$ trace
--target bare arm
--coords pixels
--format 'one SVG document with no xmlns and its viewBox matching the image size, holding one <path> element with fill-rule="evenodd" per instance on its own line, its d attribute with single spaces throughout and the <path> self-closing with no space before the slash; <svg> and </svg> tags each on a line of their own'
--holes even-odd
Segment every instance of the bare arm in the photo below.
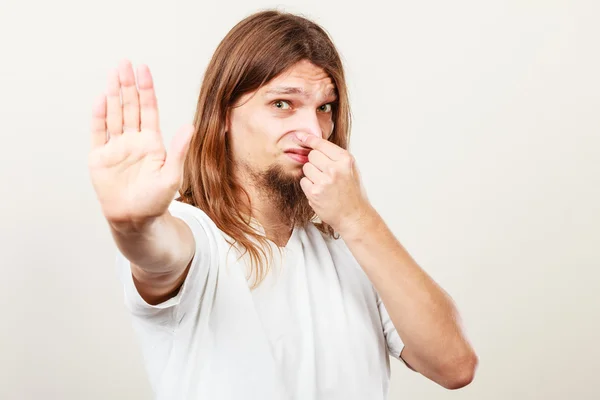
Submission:
<svg viewBox="0 0 600 400">
<path fill-rule="evenodd" d="M 195 242 L 192 232 L 185 222 L 169 214 L 169 207 L 181 185 L 184 161 L 194 129 L 193 125 L 184 126 L 176 135 L 167 154 L 160 131 L 157 102 L 152 77 L 149 68 L 143 65 L 138 68 L 137 86 L 131 62 L 124 60 L 109 73 L 106 93 L 99 97 L 93 108 L 91 130 L 91 150 L 89 156 L 89 167 L 91 180 L 104 215 L 108 222 L 115 242 L 122 254 L 130 261 L 133 280 L 141 296 L 146 302 L 155 305 L 173 296 L 184 281 L 195 250 Z"/>
<path fill-rule="evenodd" d="M 340 233 L 346 244 L 368 276 L 381 297 L 393 323 L 405 345 L 401 357 L 413 369 L 448 389 L 456 389 L 467 385 L 472 381 L 477 364 L 477 357 L 461 328 L 459 314 L 450 296 L 423 271 L 401 245 L 376 211 L 374 210 L 350 231 Z"/>
<path fill-rule="evenodd" d="M 195 250 L 195 242 L 189 226 L 182 220 L 173 216 L 168 212 L 143 224 L 134 225 L 129 223 L 111 224 L 111 232 L 117 246 L 122 253 L 131 263 L 131 269 L 133 280 L 140 295 L 148 304 L 155 305 L 165 301 L 174 296 L 186 278 Z"/>
<path fill-rule="evenodd" d="M 309 161 L 303 165 L 304 176 L 300 183 L 310 205 L 324 222 L 328 223 L 339 233 L 381 297 L 392 322 L 405 345 L 401 357 L 415 370 L 446 388 L 453 389 L 467 385 L 473 378 L 477 363 L 477 357 L 461 329 L 459 315 L 449 295 L 431 279 L 410 256 L 394 236 L 368 200 L 360 179 L 360 174 L 353 156 L 346 150 L 320 137 L 303 132 L 296 132 L 298 143 L 313 149 L 308 156 Z"/>
</svg>

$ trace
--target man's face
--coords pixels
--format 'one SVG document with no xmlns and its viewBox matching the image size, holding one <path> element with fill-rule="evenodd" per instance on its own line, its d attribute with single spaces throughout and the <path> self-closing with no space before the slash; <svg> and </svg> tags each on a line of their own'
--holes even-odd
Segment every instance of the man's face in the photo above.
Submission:
<svg viewBox="0 0 600 400">
<path fill-rule="evenodd" d="M 303 132 L 328 139 L 333 131 L 332 104 L 336 101 L 335 88 L 332 80 L 324 70 L 307 61 L 301 61 L 256 91 L 243 96 L 230 111 L 228 129 L 236 172 L 244 185 L 251 183 L 266 191 L 279 196 L 284 195 L 279 200 L 289 206 L 294 206 L 302 192 L 299 183 L 303 175 L 302 167 L 308 160 L 307 156 L 309 149 L 301 147 L 294 138 L 295 132 Z"/>
</svg>

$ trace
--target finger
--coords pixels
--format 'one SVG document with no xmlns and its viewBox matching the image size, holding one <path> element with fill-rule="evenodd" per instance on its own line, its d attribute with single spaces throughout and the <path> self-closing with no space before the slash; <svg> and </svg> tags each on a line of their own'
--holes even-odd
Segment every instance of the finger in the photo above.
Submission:
<svg viewBox="0 0 600 400">
<path fill-rule="evenodd" d="M 141 120 L 140 125 L 141 130 L 148 130 L 156 132 L 160 132 L 159 127 L 159 119 L 157 103 L 153 80 L 150 70 L 146 65 L 140 65 L 137 71 L 139 92 L 140 110 L 140 116 Z"/>
<path fill-rule="evenodd" d="M 300 184 L 303 191 L 307 197 L 308 198 L 310 199 L 312 191 L 312 189 L 314 185 L 308 178 L 304 177 L 300 180 Z"/>
<path fill-rule="evenodd" d="M 325 155 L 319 150 L 311 150 L 308 156 L 308 161 L 321 171 L 325 173 L 334 165 L 334 161 Z"/>
<path fill-rule="evenodd" d="M 138 132 L 140 129 L 140 110 L 138 92 L 136 85 L 135 77 L 131 63 L 127 60 L 122 60 L 119 66 L 119 79 L 121 87 L 122 97 L 123 119 L 123 132 L 131 131 Z"/>
<path fill-rule="evenodd" d="M 92 148 L 97 148 L 102 146 L 106 143 L 107 139 L 106 120 L 106 95 L 102 95 L 95 99 L 92 109 L 91 136 L 91 144 Z"/>
<path fill-rule="evenodd" d="M 170 179 L 180 179 L 183 173 L 183 169 L 184 163 L 192 136 L 195 131 L 195 127 L 192 125 L 185 125 L 176 133 L 171 143 L 163 169 Z"/>
<path fill-rule="evenodd" d="M 113 69 L 109 72 L 107 87 L 107 115 L 106 122 L 110 137 L 122 135 L 122 108 L 120 96 L 120 85 L 118 73 L 117 69 Z"/>
<path fill-rule="evenodd" d="M 320 151 L 329 158 L 335 161 L 340 159 L 346 151 L 340 147 L 329 141 L 321 138 L 314 135 L 303 132 L 297 132 L 296 136 L 302 145 L 309 147 L 316 150 Z"/>
<path fill-rule="evenodd" d="M 323 172 L 319 170 L 319 169 L 309 162 L 304 164 L 303 167 L 304 176 L 310 180 L 313 184 L 321 184 L 325 178 Z"/>
</svg>

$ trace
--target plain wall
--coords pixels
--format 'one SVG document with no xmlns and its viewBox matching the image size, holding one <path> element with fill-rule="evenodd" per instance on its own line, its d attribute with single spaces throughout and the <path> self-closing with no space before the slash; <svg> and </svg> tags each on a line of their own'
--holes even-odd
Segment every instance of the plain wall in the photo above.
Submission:
<svg viewBox="0 0 600 400">
<path fill-rule="evenodd" d="M 393 361 L 391 399 L 519 400 L 524 399 L 599 399 L 600 338 L 600 77 L 600 7 L 598 2 L 537 0 L 491 1 L 308 2 L 297 3 L 103 0 L 94 2 L 61 0 L 27 2 L 4 0 L 0 3 L 0 132 L 1 137 L 0 278 L 0 399 L 149 399 L 151 394 L 114 265 L 115 248 L 89 182 L 87 160 L 92 99 L 103 91 L 107 73 L 122 58 L 149 65 L 155 78 L 165 142 L 169 143 L 176 129 L 192 119 L 204 69 L 219 42 L 237 21 L 258 10 L 270 6 L 307 15 L 330 32 L 345 61 L 354 117 L 350 151 L 355 155 L 370 199 L 397 236 L 425 270 L 454 297 L 481 363 L 474 382 L 463 390 L 449 391 Z"/>
</svg>

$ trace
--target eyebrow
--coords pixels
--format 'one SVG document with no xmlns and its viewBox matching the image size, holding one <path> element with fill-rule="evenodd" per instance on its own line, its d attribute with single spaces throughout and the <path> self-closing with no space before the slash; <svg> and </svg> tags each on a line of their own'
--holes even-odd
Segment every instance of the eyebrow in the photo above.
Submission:
<svg viewBox="0 0 600 400">
<path fill-rule="evenodd" d="M 277 87 L 269 89 L 264 93 L 269 94 L 288 95 L 295 94 L 301 95 L 308 98 L 309 95 L 302 88 L 298 87 L 280 86 L 282 87 Z M 337 97 L 337 92 L 334 87 L 328 94 L 327 92 L 327 97 L 333 96 Z"/>
</svg>

